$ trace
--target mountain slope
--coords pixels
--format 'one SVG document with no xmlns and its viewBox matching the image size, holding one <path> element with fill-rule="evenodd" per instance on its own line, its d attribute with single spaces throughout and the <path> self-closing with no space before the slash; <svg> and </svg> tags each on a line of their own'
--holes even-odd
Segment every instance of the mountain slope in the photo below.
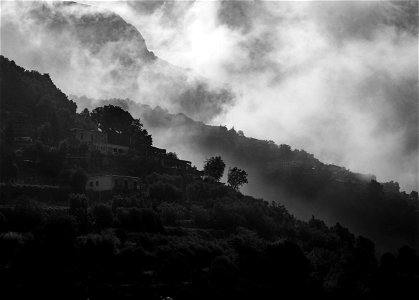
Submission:
<svg viewBox="0 0 419 300">
<path fill-rule="evenodd" d="M 418 219 L 419 203 L 416 191 L 409 195 L 400 191 L 398 183 L 392 182 L 379 184 L 374 180 L 376 176 L 354 173 L 342 167 L 324 164 L 304 150 L 293 150 L 287 145 L 277 145 L 271 141 L 265 141 L 247 137 L 241 132 L 221 126 L 212 126 L 197 122 L 183 114 L 171 114 L 159 107 L 153 109 L 147 105 L 141 105 L 129 100 L 113 99 L 96 102 L 85 97 L 73 98 L 81 107 L 92 109 L 95 105 L 114 104 L 130 111 L 135 117 L 139 117 L 154 137 L 155 143 L 192 160 L 199 168 L 205 159 L 211 156 L 220 155 L 226 160 L 228 166 L 236 165 L 247 170 L 249 174 L 249 185 L 243 190 L 252 195 L 284 204 L 292 213 L 301 218 L 307 219 L 313 214 L 333 224 L 339 222 L 357 232 L 372 238 L 383 248 L 390 248 L 394 245 L 404 243 L 418 247 L 419 235 L 417 223 Z"/>
<path fill-rule="evenodd" d="M 0 55 L 0 89 L 1 93 L 0 102 L 0 117 L 1 121 L 0 126 L 2 130 L 8 127 L 12 127 L 16 135 L 23 134 L 27 136 L 35 136 L 37 132 L 48 127 L 56 133 L 57 140 L 67 135 L 76 112 L 76 104 L 68 99 L 66 95 L 59 90 L 52 81 L 48 74 L 41 74 L 35 71 L 27 71 L 23 68 L 18 66 L 12 61 Z"/>
<path fill-rule="evenodd" d="M 81 95 L 85 94 L 99 98 L 130 98 L 142 103 L 159 104 L 173 112 L 183 112 L 194 119 L 206 121 L 219 112 L 234 99 L 227 89 L 215 88 L 208 82 L 157 58 L 148 50 L 140 33 L 115 14 L 90 6 L 76 4 L 34 3 L 29 6 L 9 2 L 5 6 L 17 10 L 15 14 L 2 15 L 2 38 L 7 41 L 1 51 L 25 66 L 48 71 L 58 86 L 66 87 L 66 91 Z M 284 203 L 295 213 L 305 218 L 315 214 L 331 222 L 342 221 L 356 230 L 380 240 L 384 245 L 398 239 L 412 243 L 417 243 L 417 202 L 414 195 L 410 196 L 399 192 L 397 184 L 393 183 L 383 186 L 368 186 L 368 176 L 356 175 L 340 167 L 326 166 L 304 151 L 293 151 L 287 145 L 278 146 L 271 142 L 247 138 L 240 133 L 221 126 L 207 126 L 202 123 L 197 123 L 181 114 L 173 115 L 164 110 L 129 104 L 130 111 L 139 115 L 155 137 L 157 145 L 176 151 L 183 157 L 188 157 L 198 165 L 209 156 L 221 154 L 228 162 L 247 169 L 250 175 L 250 182 L 247 192 Z M 28 39 L 30 33 L 36 34 Z"/>
</svg>

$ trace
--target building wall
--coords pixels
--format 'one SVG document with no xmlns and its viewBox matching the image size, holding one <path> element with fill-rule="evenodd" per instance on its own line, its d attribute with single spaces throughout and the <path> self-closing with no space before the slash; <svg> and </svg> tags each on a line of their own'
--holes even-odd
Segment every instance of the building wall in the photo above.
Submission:
<svg viewBox="0 0 419 300">
<path fill-rule="evenodd" d="M 119 145 L 111 144 L 107 144 L 107 149 L 108 153 L 115 154 L 123 154 L 128 152 L 129 148 L 130 147 Z"/>
<path fill-rule="evenodd" d="M 75 137 L 82 142 L 86 143 L 95 144 L 107 144 L 107 136 L 106 134 L 99 131 L 77 129 L 79 130 L 75 130 Z"/>
<path fill-rule="evenodd" d="M 113 191 L 111 190 L 120 191 L 135 191 L 140 189 L 141 183 L 139 178 L 123 176 L 111 175 L 104 175 L 102 176 L 94 176 L 89 178 L 86 184 L 86 190 L 89 191 L 99 192 L 106 191 Z"/>
<path fill-rule="evenodd" d="M 114 176 L 113 179 L 114 184 L 114 188 L 115 190 L 126 191 L 134 191 L 139 189 L 140 187 L 140 180 L 136 178 L 127 177 L 119 176 Z"/>
<path fill-rule="evenodd" d="M 104 154 L 108 153 L 108 145 L 106 144 L 94 144 L 93 143 L 92 148 Z"/>
<path fill-rule="evenodd" d="M 89 190 L 97 192 L 101 191 L 105 191 L 112 190 L 114 186 L 113 185 L 114 183 L 112 179 L 112 176 L 95 176 L 89 178 L 86 184 L 86 190 Z"/>
<path fill-rule="evenodd" d="M 128 152 L 129 148 L 128 146 L 113 144 L 108 143 L 108 138 L 106 133 L 98 132 L 100 131 L 89 130 L 75 129 L 74 134 L 75 138 L 84 143 L 87 143 L 91 149 L 97 150 L 104 154 L 123 154 Z"/>
</svg>

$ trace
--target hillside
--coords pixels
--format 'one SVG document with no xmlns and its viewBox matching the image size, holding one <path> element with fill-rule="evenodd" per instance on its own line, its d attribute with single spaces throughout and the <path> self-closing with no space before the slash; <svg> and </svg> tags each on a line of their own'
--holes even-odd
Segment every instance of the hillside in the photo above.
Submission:
<svg viewBox="0 0 419 300">
<path fill-rule="evenodd" d="M 2 297 L 6 299 L 37 297 L 44 299 L 130 299 L 134 298 L 157 299 L 249 299 L 268 298 L 274 295 L 332 298 L 349 298 L 358 297 L 374 299 L 390 296 L 408 297 L 417 293 L 419 257 L 412 247 L 398 245 L 398 253 L 378 253 L 373 242 L 366 237 L 356 236 L 339 223 L 329 226 L 314 216 L 307 222 L 296 219 L 283 205 L 244 195 L 232 186 L 218 182 L 189 167 L 183 168 L 176 165 L 162 165 L 162 158 L 185 163 L 172 154 L 151 146 L 152 139 L 140 121 L 121 108 L 107 104 L 92 110 L 75 113 L 75 105 L 56 88 L 47 75 L 27 71 L 2 56 L 1 80 L 5 106 L 0 106 L 1 113 L 9 117 L 9 122 L 26 112 L 26 105 L 49 94 L 43 110 L 55 113 L 65 107 L 77 127 L 76 135 L 62 131 L 63 136 L 48 131 L 39 133 L 26 126 L 18 133 L 11 132 L 7 124 L 1 126 L 0 241 L 0 277 Z M 232 130 L 207 126 L 209 131 L 214 130 L 217 140 L 221 136 L 229 147 L 237 138 L 243 142 L 241 148 L 252 142 L 263 148 L 267 144 L 274 150 L 274 158 L 281 160 L 301 159 L 322 168 L 326 167 L 304 151 L 291 151 L 288 147 L 246 138 Z M 125 152 L 100 151 L 92 146 L 108 144 L 95 142 L 96 137 L 102 137 L 106 132 L 128 137 L 128 146 L 113 143 L 111 148 L 129 149 Z M 100 175 L 126 181 L 125 186 L 116 186 L 106 192 L 97 190 Z M 173 121 L 207 128 L 182 115 L 175 116 L 165 113 L 165 119 L 158 119 L 161 124 Z M 368 184 L 369 194 L 380 193 L 382 186 L 374 181 Z M 140 109 L 150 114 L 165 112 L 160 109 L 150 110 L 144 106 Z M 28 169 L 38 182 L 26 182 Z M 140 185 L 129 189 L 128 180 L 135 180 Z M 33 134 L 31 139 L 23 139 L 19 134 Z M 79 132 L 91 135 L 87 140 L 79 136 Z M 4 166 L 16 169 L 6 174 Z M 107 176 L 106 171 L 119 172 Z"/>
<path fill-rule="evenodd" d="M 242 132 L 220 126 L 211 126 L 195 121 L 183 114 L 174 115 L 159 107 L 153 108 L 127 100 L 110 99 L 97 102 L 85 97 L 73 97 L 80 107 L 87 107 L 91 109 L 96 105 L 114 104 L 122 107 L 141 119 L 152 134 L 156 137 L 154 141 L 158 145 L 169 148 L 178 153 L 188 156 L 197 165 L 210 155 L 222 155 L 230 165 L 238 165 L 248 170 L 251 181 L 245 190 L 255 196 L 260 196 L 270 201 L 277 201 L 285 205 L 291 212 L 299 217 L 307 219 L 313 214 L 331 223 L 340 222 L 355 231 L 374 239 L 383 249 L 391 249 L 395 244 L 407 243 L 415 247 L 419 247 L 418 216 L 418 205 L 417 192 L 408 193 L 400 191 L 398 182 L 376 183 L 373 175 L 355 173 L 342 167 L 324 164 L 306 151 L 294 149 L 287 145 L 277 145 L 273 142 L 260 140 L 244 136 Z"/>
<path fill-rule="evenodd" d="M 54 136 L 57 140 L 69 134 L 70 127 L 76 113 L 76 104 L 67 98 L 67 96 L 56 87 L 48 74 L 41 74 L 35 71 L 28 71 L 3 56 L 0 56 L 0 87 L 1 91 L 0 106 L 0 116 L 1 122 L 0 127 L 3 131 L 7 127 L 18 135 L 35 136 L 42 131 L 54 131 Z"/>
</svg>

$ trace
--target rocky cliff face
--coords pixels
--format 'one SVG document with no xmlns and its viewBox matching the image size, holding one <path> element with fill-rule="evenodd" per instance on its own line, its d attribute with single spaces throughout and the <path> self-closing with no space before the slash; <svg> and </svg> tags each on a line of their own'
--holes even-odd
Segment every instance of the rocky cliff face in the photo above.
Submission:
<svg viewBox="0 0 419 300">
<path fill-rule="evenodd" d="M 121 66 L 128 67 L 141 67 L 141 64 L 149 63 L 158 60 L 154 53 L 148 50 L 146 43 L 140 32 L 133 26 L 116 14 L 103 10 L 94 8 L 73 2 L 68 2 L 47 4 L 40 3 L 31 7 L 27 15 L 35 22 L 42 25 L 48 31 L 58 35 L 66 35 L 74 41 L 78 42 L 83 47 L 89 51 L 94 55 L 99 55 L 104 48 L 111 47 L 114 59 L 120 62 Z M 129 48 L 124 48 L 128 44 Z"/>
</svg>

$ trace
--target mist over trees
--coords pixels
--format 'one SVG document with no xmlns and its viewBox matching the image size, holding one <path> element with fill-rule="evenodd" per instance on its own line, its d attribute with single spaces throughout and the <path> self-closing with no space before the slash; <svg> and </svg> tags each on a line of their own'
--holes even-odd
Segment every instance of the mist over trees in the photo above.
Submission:
<svg viewBox="0 0 419 300">
<path fill-rule="evenodd" d="M 48 76 L 27 71 L 1 56 L 0 80 L 2 91 L 0 115 L 7 117 L 0 122 L 1 138 L 0 166 L 10 168 L 0 178 L 0 277 L 2 297 L 9 298 L 75 299 L 132 298 L 160 299 L 167 296 L 176 299 L 267 299 L 273 296 L 382 299 L 388 296 L 404 298 L 417 296 L 419 257 L 415 248 L 418 193 L 401 193 L 397 182 L 380 183 L 346 171 L 342 167 L 324 165 L 305 151 L 294 150 L 289 146 L 248 138 L 232 129 L 198 124 L 185 117 L 166 114 L 166 121 L 172 119 L 190 123 L 197 141 L 213 151 L 203 173 L 193 168 L 181 171 L 163 167 L 157 160 L 167 155 L 143 153 L 136 145 L 129 152 L 116 156 L 100 153 L 71 136 L 71 127 L 82 124 L 88 128 L 99 126 L 103 130 L 136 140 L 145 147 L 151 147 L 152 138 L 146 129 L 146 118 L 136 119 L 126 110 L 110 105 L 76 114 L 76 105 L 57 89 Z M 340 199 L 339 205 L 368 230 L 367 217 L 377 223 L 384 237 L 398 235 L 402 242 L 391 244 L 396 251 L 382 253 L 377 251 L 375 242 L 368 236 L 358 235 L 341 223 L 328 224 L 315 216 L 306 221 L 297 218 L 279 201 L 268 201 L 243 194 L 237 190 L 259 166 L 267 184 L 280 183 L 282 187 L 309 200 Z M 105 196 L 85 191 L 87 175 L 105 171 L 134 176 L 142 181 L 140 189 L 130 192 L 120 192 Z M 246 168 L 230 168 L 229 185 L 204 178 L 207 174 L 219 180 L 224 172 L 226 163 Z M 30 112 L 45 95 L 49 95 L 48 101 L 42 101 L 42 111 L 53 113 L 30 117 Z M 26 121 L 10 126 L 24 115 Z M 53 117 L 58 109 L 63 119 Z M 19 100 L 24 95 L 29 107 Z M 239 165 L 231 157 L 244 161 Z M 411 241 L 413 246 L 403 245 Z"/>
<path fill-rule="evenodd" d="M 419 243 L 419 230 L 417 225 L 419 205 L 415 191 L 408 193 L 401 190 L 396 182 L 377 183 L 372 175 L 355 173 L 343 167 L 325 164 L 304 150 L 293 149 L 288 145 L 247 137 L 241 132 L 221 126 L 212 126 L 197 122 L 183 114 L 172 114 L 160 107 L 152 108 L 127 99 L 95 100 L 75 97 L 80 106 L 89 105 L 113 104 L 123 107 L 141 119 L 150 132 L 155 133 L 156 139 L 160 136 L 169 136 L 181 145 L 176 152 L 183 152 L 196 157 L 199 162 L 215 153 L 219 153 L 231 165 L 242 166 L 252 177 L 252 181 L 245 187 L 246 191 L 272 201 L 277 201 L 284 204 L 297 216 L 307 218 L 314 213 L 331 224 L 339 222 L 358 232 L 373 238 L 382 249 L 391 249 L 394 244 L 407 243 L 416 248 Z M 379 186 L 382 193 L 372 193 L 370 186 Z M 165 138 L 166 142 L 176 148 L 176 144 Z"/>
<path fill-rule="evenodd" d="M 27 67 L 45 70 L 54 75 L 55 82 L 68 91 L 82 95 L 84 93 L 97 97 L 131 97 L 140 94 L 150 101 L 156 101 L 206 121 L 222 111 L 223 106 L 230 104 L 235 98 L 229 87 L 225 85 L 216 87 L 203 78 L 186 69 L 177 67 L 158 57 L 147 48 L 146 42 L 137 28 L 112 11 L 103 9 L 96 5 L 92 6 L 70 1 L 56 2 L 33 1 L 24 3 L 13 2 L 4 2 L 2 13 L 2 33 L 3 41 L 2 54 L 14 59 L 21 64 Z M 39 45 L 49 45 L 40 51 Z M 30 62 L 31 56 L 40 58 Z M 21 45 L 18 50 L 13 45 Z M 167 101 L 169 93 L 172 101 Z M 56 49 L 65 49 L 65 51 L 56 51 Z M 33 37 L 28 40 L 27 35 Z"/>
</svg>

